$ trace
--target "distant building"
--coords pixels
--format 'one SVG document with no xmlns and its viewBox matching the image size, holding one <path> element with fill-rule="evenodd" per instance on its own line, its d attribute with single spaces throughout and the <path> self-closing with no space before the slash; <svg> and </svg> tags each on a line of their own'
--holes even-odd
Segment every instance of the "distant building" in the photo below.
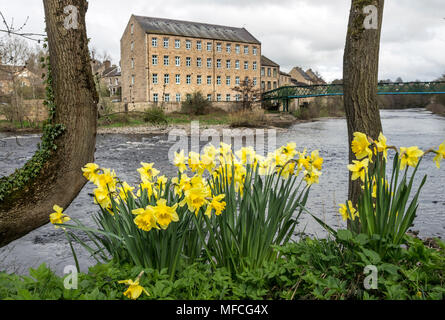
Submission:
<svg viewBox="0 0 445 320">
<path fill-rule="evenodd" d="M 268 58 L 262 55 L 261 58 L 261 91 L 268 91 L 279 88 L 279 82 L 280 66 L 276 63 Z"/>
<path fill-rule="evenodd" d="M 309 85 L 315 84 L 315 81 L 305 72 L 304 72 L 302 68 L 298 67 L 294 67 L 289 73 L 292 77 L 294 79 L 299 82 L 304 84 Z"/>
<path fill-rule="evenodd" d="M 18 85 L 20 87 L 30 86 L 42 82 L 41 78 L 29 70 L 24 66 L 20 66 L 6 65 L 0 64 L 0 96 L 6 96 L 11 95 Z"/>
<path fill-rule="evenodd" d="M 314 84 L 326 84 L 326 82 L 315 72 L 311 70 L 313 69 L 310 69 L 305 72 L 305 73 L 312 79 Z"/>
<path fill-rule="evenodd" d="M 110 93 L 111 97 L 115 96 L 120 95 L 121 89 L 121 72 L 119 67 L 115 65 L 111 65 L 111 61 L 107 60 L 101 62 L 94 59 L 91 64 L 92 68 L 93 74 L 96 78 L 100 80 L 100 85 L 107 88 Z"/>
<path fill-rule="evenodd" d="M 292 76 L 290 74 L 280 71 L 279 82 L 279 86 L 281 87 L 285 86 L 289 86 L 293 85 L 292 80 Z"/>
<path fill-rule="evenodd" d="M 246 79 L 250 79 L 254 84 L 256 90 L 260 89 L 261 73 L 261 43 L 244 28 L 240 28 L 185 21 L 138 16 L 132 15 L 121 39 L 121 67 L 122 101 L 128 103 L 138 103 L 145 102 L 156 103 L 161 101 L 170 102 L 180 102 L 186 100 L 187 96 L 199 90 L 210 101 L 238 101 L 243 99 L 233 88 L 240 85 Z"/>
</svg>

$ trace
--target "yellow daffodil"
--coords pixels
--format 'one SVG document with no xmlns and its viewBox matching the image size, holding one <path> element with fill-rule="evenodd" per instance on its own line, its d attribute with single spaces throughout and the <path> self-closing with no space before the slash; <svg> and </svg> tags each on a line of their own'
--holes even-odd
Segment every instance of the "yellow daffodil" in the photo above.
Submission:
<svg viewBox="0 0 445 320">
<path fill-rule="evenodd" d="M 178 204 L 176 204 L 172 207 L 167 206 L 166 201 L 165 199 L 161 199 L 157 201 L 157 205 L 154 209 L 154 214 L 158 223 L 163 230 L 167 229 L 171 222 L 175 222 L 179 221 L 179 218 L 176 212 L 176 210 L 178 206 Z"/>
<path fill-rule="evenodd" d="M 181 150 L 180 154 L 175 152 L 175 155 L 173 163 L 178 169 L 180 172 L 181 173 L 185 172 L 187 169 L 186 162 L 187 164 L 187 159 L 184 154 L 184 150 Z"/>
<path fill-rule="evenodd" d="M 319 182 L 319 177 L 320 177 L 322 173 L 316 169 L 314 168 L 313 170 L 304 172 L 304 179 L 309 187 L 310 186 L 313 184 L 318 184 Z"/>
<path fill-rule="evenodd" d="M 365 159 L 361 161 L 353 160 L 353 164 L 349 165 L 348 164 L 348 168 L 352 173 L 352 177 L 350 178 L 354 181 L 358 179 L 359 177 L 364 183 L 365 179 L 365 176 L 368 170 L 369 160 L 370 159 Z"/>
<path fill-rule="evenodd" d="M 288 143 L 287 145 L 280 148 L 281 153 L 285 155 L 288 159 L 292 159 L 297 153 L 296 147 L 296 143 Z"/>
<path fill-rule="evenodd" d="M 253 165 L 255 161 L 255 154 L 256 156 L 255 150 L 251 147 L 245 147 L 236 152 L 235 154 L 240 160 L 243 165 L 247 165 L 248 164 Z"/>
<path fill-rule="evenodd" d="M 416 146 L 406 148 L 402 147 L 400 148 L 401 156 L 400 154 L 401 165 L 399 169 L 404 170 L 407 165 L 412 167 L 416 167 L 418 163 L 419 159 L 425 153 Z"/>
<path fill-rule="evenodd" d="M 376 146 L 379 153 L 383 153 L 383 156 L 386 161 L 387 161 L 387 139 L 381 132 L 380 134 L 377 141 L 375 141 Z"/>
<path fill-rule="evenodd" d="M 97 184 L 99 188 L 113 192 L 116 190 L 116 183 L 117 185 L 116 176 L 114 170 L 112 171 L 109 169 L 102 169 L 103 173 L 99 175 Z"/>
<path fill-rule="evenodd" d="M 137 193 L 137 197 L 141 197 L 142 193 L 142 191 L 146 191 L 147 192 L 147 196 L 150 200 L 150 198 L 153 194 L 157 199 L 157 192 L 153 187 L 154 183 L 150 181 L 145 177 L 142 178 L 142 183 L 140 184 L 140 188 Z"/>
<path fill-rule="evenodd" d="M 434 160 L 436 163 L 437 168 L 440 169 L 440 164 L 443 159 L 445 159 L 445 141 L 438 147 L 440 148 L 436 151 L 436 157 L 435 155 Z"/>
<path fill-rule="evenodd" d="M 94 197 L 94 199 L 95 203 L 100 205 L 103 209 L 107 209 L 111 208 L 112 204 L 109 191 L 107 189 L 101 188 L 97 188 L 93 191 Z"/>
<path fill-rule="evenodd" d="M 63 208 L 57 205 L 54 205 L 53 207 L 54 213 L 50 214 L 50 222 L 53 224 L 62 224 L 70 220 L 71 220 L 67 215 L 63 214 Z M 60 228 L 58 227 L 60 226 L 55 226 L 56 229 Z"/>
<path fill-rule="evenodd" d="M 372 160 L 372 152 L 369 148 L 370 144 L 371 144 L 368 140 L 368 139 L 367 135 L 359 132 L 355 132 L 354 134 L 354 138 L 351 145 L 351 149 L 355 155 L 358 160 L 360 160 L 366 157 L 367 157 Z"/>
<path fill-rule="evenodd" d="M 208 206 L 205 213 L 210 219 L 211 215 L 211 214 L 214 209 L 216 215 L 218 216 L 221 215 L 224 210 L 226 206 L 226 202 L 222 201 L 225 197 L 225 194 L 221 194 L 221 195 L 214 197 Z"/>
<path fill-rule="evenodd" d="M 100 169 L 99 165 L 98 165 L 94 163 L 88 163 L 82 168 L 83 176 L 88 180 L 93 183 L 97 185 L 99 181 L 99 175 Z"/>
<path fill-rule="evenodd" d="M 322 170 L 322 166 L 324 161 L 324 159 L 319 156 L 319 152 L 320 151 L 316 150 L 312 152 L 311 155 L 310 161 L 313 167 L 320 171 Z"/>
<path fill-rule="evenodd" d="M 128 289 L 124 292 L 124 296 L 125 296 L 130 299 L 135 300 L 139 298 L 143 291 L 148 297 L 150 295 L 149 294 L 146 290 L 146 289 L 141 286 L 140 287 L 139 280 L 134 281 L 130 279 L 131 280 L 124 280 L 117 282 L 119 283 L 128 285 Z"/>
<path fill-rule="evenodd" d="M 129 186 L 127 182 L 123 182 L 121 187 L 118 188 L 119 192 L 119 196 L 125 201 L 127 199 L 128 195 L 132 195 L 134 198 L 133 190 L 136 188 Z"/>
<path fill-rule="evenodd" d="M 154 163 L 150 163 L 150 164 L 142 162 L 141 163 L 142 167 L 137 170 L 140 174 L 142 179 L 146 178 L 147 179 L 150 181 L 153 181 L 154 177 L 156 177 L 160 172 L 160 171 L 154 168 Z"/>
<path fill-rule="evenodd" d="M 144 210 L 143 208 L 132 210 L 133 215 L 137 215 L 135 219 L 134 218 L 134 223 L 142 230 L 147 232 L 154 228 L 156 229 L 160 229 L 157 224 L 157 219 L 156 219 L 154 207 L 150 206 L 147 206 Z"/>
<path fill-rule="evenodd" d="M 184 192 L 185 197 L 183 201 L 181 201 L 180 206 L 182 207 L 186 204 L 187 204 L 189 211 L 194 212 L 197 216 L 200 209 L 205 206 L 208 202 L 207 198 L 211 197 L 210 196 L 210 191 L 208 188 L 204 188 L 200 186 L 196 187 L 195 186 L 190 189 Z"/>
<path fill-rule="evenodd" d="M 355 218 L 359 216 L 357 211 L 353 206 L 351 201 L 349 200 L 347 205 L 343 204 L 340 204 L 339 212 L 341 215 L 343 219 L 343 221 L 347 221 L 348 219 L 355 220 Z M 348 210 L 349 208 L 349 210 L 351 214 L 349 214 Z"/>
</svg>

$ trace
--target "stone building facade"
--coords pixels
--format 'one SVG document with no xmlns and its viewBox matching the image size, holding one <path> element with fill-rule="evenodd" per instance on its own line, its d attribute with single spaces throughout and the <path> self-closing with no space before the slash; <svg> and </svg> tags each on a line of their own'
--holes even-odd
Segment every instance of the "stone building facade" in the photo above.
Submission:
<svg viewBox="0 0 445 320">
<path fill-rule="evenodd" d="M 129 104 L 154 103 L 164 102 L 168 103 L 185 101 L 187 96 L 199 91 L 209 100 L 219 102 L 230 102 L 242 100 L 241 96 L 233 88 L 240 85 L 247 78 L 254 82 L 256 89 L 260 89 L 261 77 L 261 43 L 249 33 L 246 29 L 175 20 L 136 16 L 132 15 L 121 39 L 121 68 L 122 102 Z"/>
<path fill-rule="evenodd" d="M 280 86 L 279 81 L 280 67 L 279 65 L 268 58 L 262 55 L 261 60 L 261 87 L 262 91 L 269 91 L 275 89 L 276 89 Z"/>
</svg>

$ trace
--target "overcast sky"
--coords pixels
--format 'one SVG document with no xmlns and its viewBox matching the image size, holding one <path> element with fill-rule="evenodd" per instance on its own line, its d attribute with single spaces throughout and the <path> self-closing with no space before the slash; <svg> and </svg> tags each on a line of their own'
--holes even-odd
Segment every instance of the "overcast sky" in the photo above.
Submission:
<svg viewBox="0 0 445 320">
<path fill-rule="evenodd" d="M 283 71 L 288 72 L 294 65 L 319 71 L 327 81 L 342 77 L 342 63 L 346 32 L 351 0 L 125 0 L 90 0 L 87 16 L 87 32 L 92 41 L 91 45 L 101 54 L 106 52 L 111 55 L 114 63 L 118 64 L 120 57 L 120 39 L 131 14 L 184 20 L 239 27 L 244 27 L 262 42 L 262 51 L 264 55 L 281 65 Z M 405 81 L 417 80 L 427 81 L 436 79 L 445 72 L 445 0 L 387 0 L 385 5 L 380 58 L 380 79 L 394 79 L 400 76 Z M 29 22 L 24 31 L 33 32 L 44 32 L 44 17 L 42 0 L 17 0 L 13 1 L 1 0 L 2 4 L 0 9 L 10 20 L 13 16 L 17 26 L 29 16 Z"/>
</svg>

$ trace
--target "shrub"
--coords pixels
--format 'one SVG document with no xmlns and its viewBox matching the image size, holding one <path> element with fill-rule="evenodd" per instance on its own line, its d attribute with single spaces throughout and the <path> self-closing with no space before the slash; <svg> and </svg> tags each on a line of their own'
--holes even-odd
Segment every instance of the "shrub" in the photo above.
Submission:
<svg viewBox="0 0 445 320">
<path fill-rule="evenodd" d="M 163 124 L 167 123 L 167 118 L 162 108 L 158 107 L 154 107 L 149 109 L 145 110 L 143 118 L 145 122 L 148 122 L 154 124 Z"/>
<path fill-rule="evenodd" d="M 207 110 L 211 105 L 210 101 L 209 101 L 203 96 L 201 92 L 200 93 L 199 91 L 194 93 L 183 102 L 182 101 L 181 109 L 182 107 L 182 112 L 192 115 L 202 115 L 206 114 Z"/>
</svg>

